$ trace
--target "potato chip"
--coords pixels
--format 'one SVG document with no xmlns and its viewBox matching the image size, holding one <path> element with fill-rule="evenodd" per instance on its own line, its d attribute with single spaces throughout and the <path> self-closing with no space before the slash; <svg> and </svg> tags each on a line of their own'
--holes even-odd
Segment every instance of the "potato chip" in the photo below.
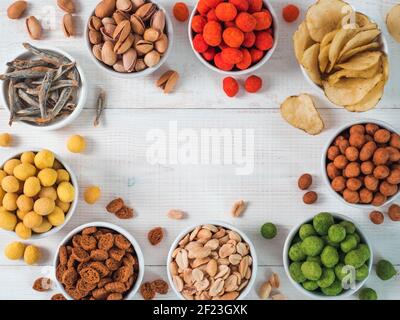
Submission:
<svg viewBox="0 0 400 320">
<path fill-rule="evenodd" d="M 389 32 L 394 39 L 398 42 L 400 42 L 400 4 L 393 6 L 392 8 L 387 15 L 386 20 L 386 24 Z"/>
<path fill-rule="evenodd" d="M 383 78 L 383 74 L 379 73 L 372 78 L 366 79 L 356 78 L 342 79 L 336 83 L 332 87 L 328 81 L 323 81 L 323 85 L 327 98 L 333 103 L 337 105 L 343 106 L 352 105 L 359 103 L 377 84 Z"/>
<path fill-rule="evenodd" d="M 379 48 L 381 45 L 380 46 L 379 42 L 372 42 L 372 43 L 362 46 L 352 49 L 346 52 L 339 58 L 338 63 L 341 63 L 346 61 L 355 55 L 362 52 L 371 50 Z"/>
<path fill-rule="evenodd" d="M 351 70 L 365 70 L 373 66 L 378 63 L 382 56 L 382 52 L 378 51 L 372 51 L 370 52 L 363 52 L 354 56 L 353 58 L 344 63 L 338 64 L 337 67 L 339 68 Z"/>
<path fill-rule="evenodd" d="M 329 59 L 331 67 L 333 67 L 339 57 L 340 53 L 342 49 L 350 39 L 352 39 L 357 32 L 357 29 L 340 29 L 336 34 L 332 41 L 329 52 Z M 332 70 L 328 70 L 329 73 Z"/>
<path fill-rule="evenodd" d="M 347 3 L 340 0 L 319 0 L 316 4 L 312 5 L 308 10 L 306 16 L 306 21 L 309 32 L 312 39 L 317 42 L 321 42 L 324 36 L 328 33 L 336 29 L 338 25 L 346 13 L 345 7 L 351 8 Z"/>
<path fill-rule="evenodd" d="M 382 64 L 380 60 L 378 63 L 377 63 L 373 66 L 365 70 L 353 70 L 343 69 L 339 71 L 336 72 L 328 77 L 328 80 L 329 84 L 333 86 L 336 83 L 342 78 L 363 78 L 365 79 L 374 77 L 377 73 L 381 73 L 382 71 Z"/>
<path fill-rule="evenodd" d="M 329 54 L 330 44 L 327 45 L 321 49 L 320 50 L 319 57 L 318 55 L 319 68 L 322 73 L 324 73 L 328 66 L 329 62 Z"/>
<path fill-rule="evenodd" d="M 389 72 L 390 74 L 389 67 L 389 63 L 388 58 L 386 54 L 383 54 L 382 57 L 382 65 L 383 75 L 385 83 L 389 80 Z"/>
<path fill-rule="evenodd" d="M 326 46 L 331 43 L 339 29 L 336 29 L 326 34 L 323 38 L 320 44 L 322 48 Z"/>
<path fill-rule="evenodd" d="M 346 110 L 350 111 L 351 112 L 365 112 L 370 110 L 374 108 L 378 104 L 382 97 L 384 92 L 385 83 L 386 82 L 382 80 L 359 102 L 358 103 L 353 105 L 345 106 Z"/>
<path fill-rule="evenodd" d="M 318 85 L 322 85 L 321 74 L 319 68 L 318 58 L 319 54 L 320 44 L 316 43 L 309 48 L 304 52 L 302 60 L 302 64 L 312 81 Z"/>
<path fill-rule="evenodd" d="M 295 55 L 299 63 L 301 64 L 302 58 L 305 50 L 312 46 L 315 42 L 312 40 L 310 36 L 305 22 L 302 22 L 299 26 L 296 32 L 294 33 L 293 38 Z"/>
<path fill-rule="evenodd" d="M 315 107 L 314 103 L 310 95 L 306 94 L 302 94 L 298 96 L 292 96 L 286 99 L 282 104 L 280 108 L 281 116 L 291 125 L 308 133 L 308 134 L 315 135 L 319 134 L 324 128 L 324 124 L 322 119 L 319 113 Z"/>
<path fill-rule="evenodd" d="M 356 23 L 359 27 L 363 27 L 370 23 L 371 23 L 370 19 L 365 15 L 359 12 L 356 12 Z"/>
<path fill-rule="evenodd" d="M 372 42 L 380 35 L 381 31 L 377 29 L 372 29 L 370 30 L 362 31 L 358 33 L 350 40 L 345 45 L 340 53 L 339 57 L 343 56 L 346 52 L 355 48 L 366 45 Z"/>
</svg>

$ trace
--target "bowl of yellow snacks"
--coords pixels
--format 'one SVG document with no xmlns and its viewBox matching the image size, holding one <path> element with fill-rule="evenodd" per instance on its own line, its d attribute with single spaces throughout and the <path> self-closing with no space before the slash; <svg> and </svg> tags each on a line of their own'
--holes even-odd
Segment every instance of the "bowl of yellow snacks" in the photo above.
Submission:
<svg viewBox="0 0 400 320">
<path fill-rule="evenodd" d="M 24 152 L 14 155 L 3 162 L 0 168 L 0 229 L 15 233 L 20 239 L 39 239 L 55 234 L 69 221 L 76 209 L 78 197 L 78 183 L 75 175 L 67 164 L 51 151 L 44 149 Z"/>
</svg>

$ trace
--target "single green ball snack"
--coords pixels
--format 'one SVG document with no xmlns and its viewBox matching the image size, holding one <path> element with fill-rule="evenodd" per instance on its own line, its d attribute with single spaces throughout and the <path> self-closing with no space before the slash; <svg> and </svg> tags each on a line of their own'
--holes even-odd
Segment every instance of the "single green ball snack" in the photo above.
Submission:
<svg viewBox="0 0 400 320">
<path fill-rule="evenodd" d="M 357 239 L 354 234 L 349 234 L 351 235 L 347 235 L 344 241 L 340 243 L 340 247 L 341 249 L 344 253 L 348 253 L 349 252 L 357 247 L 358 243 Z"/>
<path fill-rule="evenodd" d="M 320 279 L 317 282 L 318 286 L 321 288 L 326 288 L 332 285 L 336 278 L 336 276 L 334 270 L 329 268 L 324 268 Z"/>
<path fill-rule="evenodd" d="M 334 224 L 334 219 L 332 215 L 328 213 L 322 212 L 324 213 L 320 213 L 313 218 L 313 224 L 314 228 L 318 234 L 323 235 L 327 235 L 328 233 L 329 228 Z"/>
<path fill-rule="evenodd" d="M 376 268 L 376 272 L 378 276 L 381 280 L 388 280 L 395 276 L 397 273 L 397 272 L 392 263 L 386 260 L 381 260 L 377 263 Z"/>
<path fill-rule="evenodd" d="M 269 239 L 274 239 L 277 234 L 277 230 L 276 226 L 272 223 L 265 223 L 261 228 L 261 233 L 264 238 Z"/>
<path fill-rule="evenodd" d="M 343 241 L 345 239 L 346 235 L 346 229 L 342 226 L 339 224 L 334 224 L 336 225 L 332 225 L 328 230 L 328 236 L 329 240 L 335 243 L 339 243 Z"/>
<path fill-rule="evenodd" d="M 301 283 L 305 281 L 306 281 L 306 279 L 301 270 L 301 265 L 303 265 L 299 262 L 294 262 L 290 264 L 289 268 L 289 272 L 293 280 L 297 282 L 297 283 Z"/>
<path fill-rule="evenodd" d="M 316 262 L 312 262 L 306 261 L 301 266 L 301 270 L 306 279 L 315 281 L 319 280 L 322 274 L 322 270 L 321 266 L 317 263 Z"/>
<path fill-rule="evenodd" d="M 291 260 L 296 262 L 297 261 L 303 261 L 306 259 L 306 255 L 305 254 L 301 248 L 301 243 L 295 243 L 290 247 L 288 255 Z"/>
<path fill-rule="evenodd" d="M 332 283 L 332 285 L 326 288 L 321 288 L 321 290 L 325 295 L 330 296 L 338 296 L 343 290 L 343 288 L 341 283 L 342 282 L 337 279 Z"/>
<path fill-rule="evenodd" d="M 326 244 L 333 247 L 338 248 L 339 248 L 340 244 L 339 246 L 339 243 L 332 242 L 329 238 L 328 236 L 324 236 L 322 237 Z"/>
<path fill-rule="evenodd" d="M 319 256 L 312 257 L 310 256 L 308 257 L 307 257 L 306 261 L 315 262 L 321 265 L 322 264 L 321 259 L 321 257 Z"/>
<path fill-rule="evenodd" d="M 335 272 L 336 277 L 341 281 L 345 278 L 344 277 L 349 273 L 344 270 L 345 265 L 342 263 L 340 263 L 336 265 L 334 270 Z"/>
<path fill-rule="evenodd" d="M 312 281 L 308 280 L 302 283 L 303 288 L 309 291 L 314 291 L 318 289 L 319 287 L 316 281 Z"/>
<path fill-rule="evenodd" d="M 356 228 L 354 224 L 352 222 L 344 220 L 344 221 L 339 222 L 341 223 L 339 224 L 346 229 L 346 233 L 348 234 L 352 234 L 355 233 Z"/>
<path fill-rule="evenodd" d="M 311 224 L 304 224 L 300 227 L 299 231 L 299 235 L 302 240 L 310 236 L 316 235 L 317 234 L 314 228 Z"/>
<path fill-rule="evenodd" d="M 356 281 L 362 281 L 367 278 L 369 274 L 369 270 L 367 265 L 365 264 L 358 268 L 356 270 Z"/>
<path fill-rule="evenodd" d="M 378 298 L 376 291 L 370 288 L 362 288 L 364 289 L 360 290 L 359 297 L 360 300 L 377 300 Z"/>
<path fill-rule="evenodd" d="M 309 256 L 316 256 L 320 254 L 324 246 L 324 241 L 320 238 L 316 236 L 312 236 L 305 238 L 301 244 L 301 248 L 306 255 Z"/>
<path fill-rule="evenodd" d="M 345 257 L 345 264 L 348 265 L 352 266 L 357 269 L 358 268 L 362 266 L 366 261 L 365 252 L 359 249 L 355 249 L 347 253 Z"/>
<path fill-rule="evenodd" d="M 371 254 L 370 250 L 368 246 L 369 245 L 363 244 L 359 244 L 357 248 L 358 249 L 362 251 L 366 260 L 368 260 L 370 258 Z"/>
<path fill-rule="evenodd" d="M 321 261 L 324 266 L 328 268 L 333 268 L 339 261 L 339 256 L 338 252 L 334 247 L 330 246 L 326 246 L 323 250 L 321 254 Z"/>
</svg>

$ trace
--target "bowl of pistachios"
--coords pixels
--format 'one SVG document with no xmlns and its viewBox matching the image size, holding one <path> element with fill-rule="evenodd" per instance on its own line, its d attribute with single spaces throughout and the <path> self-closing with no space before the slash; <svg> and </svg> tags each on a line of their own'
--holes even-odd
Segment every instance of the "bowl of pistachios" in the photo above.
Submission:
<svg viewBox="0 0 400 320">
<path fill-rule="evenodd" d="M 172 47 L 173 37 L 173 28 L 172 23 L 165 9 L 155 1 L 139 0 L 109 0 L 99 2 L 89 17 L 85 31 L 86 44 L 90 55 L 97 66 L 115 76 L 123 78 L 135 78 L 151 74 L 161 66 L 167 59 Z"/>
</svg>

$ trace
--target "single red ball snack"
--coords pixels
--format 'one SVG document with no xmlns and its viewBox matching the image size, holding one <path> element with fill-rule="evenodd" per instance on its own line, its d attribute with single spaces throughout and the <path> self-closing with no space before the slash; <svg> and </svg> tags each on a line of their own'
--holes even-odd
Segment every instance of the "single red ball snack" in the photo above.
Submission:
<svg viewBox="0 0 400 320">
<path fill-rule="evenodd" d="M 263 5 L 263 1 L 261 0 L 248 0 L 249 4 L 249 9 L 247 10 L 251 13 L 258 12 L 262 10 Z"/>
<path fill-rule="evenodd" d="M 229 71 L 233 69 L 235 65 L 224 62 L 221 56 L 221 53 L 219 53 L 215 55 L 214 59 L 214 63 L 216 67 L 224 71 Z"/>
<path fill-rule="evenodd" d="M 250 67 L 252 63 L 252 59 L 249 51 L 248 50 L 248 49 L 243 48 L 241 49 L 240 49 L 243 55 L 243 57 L 242 61 L 236 64 L 236 67 L 241 70 L 245 70 L 249 68 Z"/>
<path fill-rule="evenodd" d="M 208 49 L 204 52 L 202 54 L 203 58 L 208 61 L 213 61 L 214 57 L 215 57 L 216 51 L 214 47 L 208 47 Z"/>
<path fill-rule="evenodd" d="M 236 64 L 240 63 L 243 59 L 243 53 L 241 50 L 234 48 L 226 48 L 221 51 L 221 57 L 224 62 L 230 64 Z"/>
<path fill-rule="evenodd" d="M 257 23 L 257 19 L 252 15 L 246 12 L 240 12 L 236 18 L 235 23 L 238 28 L 244 32 L 249 32 L 253 31 L 256 27 Z"/>
<path fill-rule="evenodd" d="M 244 40 L 244 36 L 243 32 L 239 29 L 235 27 L 229 27 L 224 30 L 223 35 L 223 39 L 226 44 L 230 47 L 235 48 L 239 48 L 242 44 Z"/>
<path fill-rule="evenodd" d="M 202 35 L 201 34 L 197 34 L 193 39 L 193 46 L 196 51 L 200 53 L 202 53 L 206 52 L 209 47 L 207 43 L 205 41 Z"/>
<path fill-rule="evenodd" d="M 216 10 L 213 9 L 209 10 L 206 17 L 207 17 L 207 21 L 218 21 L 218 19 L 215 13 L 215 11 Z"/>
<path fill-rule="evenodd" d="M 250 49 L 250 54 L 252 59 L 252 63 L 254 64 L 260 61 L 264 56 L 264 52 L 261 50 L 255 48 L 251 48 L 253 49 Z"/>
<path fill-rule="evenodd" d="M 181 22 L 185 22 L 188 19 L 189 15 L 189 10 L 186 4 L 182 2 L 176 2 L 173 8 L 173 12 L 175 19 Z"/>
<path fill-rule="evenodd" d="M 223 89 L 226 94 L 228 97 L 232 97 L 236 96 L 239 90 L 239 86 L 237 81 L 233 78 L 231 77 L 227 77 L 223 79 Z"/>
<path fill-rule="evenodd" d="M 295 21 L 298 17 L 300 12 L 298 7 L 294 5 L 290 4 L 289 4 L 282 9 L 282 15 L 285 21 L 290 23 Z"/>
<path fill-rule="evenodd" d="M 256 41 L 255 46 L 260 50 L 266 51 L 272 48 L 274 43 L 274 40 L 272 36 L 269 32 L 265 31 L 260 31 L 256 33 Z"/>
<path fill-rule="evenodd" d="M 272 23 L 272 17 L 269 11 L 266 11 L 262 12 L 257 12 L 252 15 L 256 20 L 256 24 L 255 29 L 257 31 L 265 30 L 271 27 Z"/>
<path fill-rule="evenodd" d="M 262 87 L 262 80 L 260 77 L 256 76 L 253 75 L 253 76 L 248 77 L 245 82 L 245 90 L 250 93 L 255 93 L 259 91 Z"/>
<path fill-rule="evenodd" d="M 195 15 L 192 20 L 192 22 L 191 27 L 194 32 L 198 33 L 202 33 L 205 25 L 206 25 L 207 21 L 205 17 L 199 15 Z"/>
<path fill-rule="evenodd" d="M 249 7 L 249 3 L 248 0 L 229 0 L 229 2 L 233 4 L 237 9 L 239 11 L 248 11 Z"/>
<path fill-rule="evenodd" d="M 229 3 L 223 3 L 225 2 L 218 4 L 215 10 L 216 15 L 220 21 L 232 21 L 236 18 L 237 14 L 237 10 L 235 6 L 233 4 Z"/>
<path fill-rule="evenodd" d="M 211 46 L 217 46 L 221 43 L 222 39 L 222 28 L 221 24 L 215 21 L 209 21 L 204 27 L 203 32 L 203 36 L 206 43 Z"/>
<path fill-rule="evenodd" d="M 206 15 L 207 13 L 210 9 L 210 7 L 208 7 L 205 1 L 206 0 L 200 0 L 197 5 L 197 11 L 202 15 Z"/>
<path fill-rule="evenodd" d="M 242 44 L 243 47 L 248 48 L 252 48 L 254 46 L 256 39 L 255 33 L 253 32 L 247 32 L 245 33 L 244 34 L 244 40 Z"/>
</svg>

